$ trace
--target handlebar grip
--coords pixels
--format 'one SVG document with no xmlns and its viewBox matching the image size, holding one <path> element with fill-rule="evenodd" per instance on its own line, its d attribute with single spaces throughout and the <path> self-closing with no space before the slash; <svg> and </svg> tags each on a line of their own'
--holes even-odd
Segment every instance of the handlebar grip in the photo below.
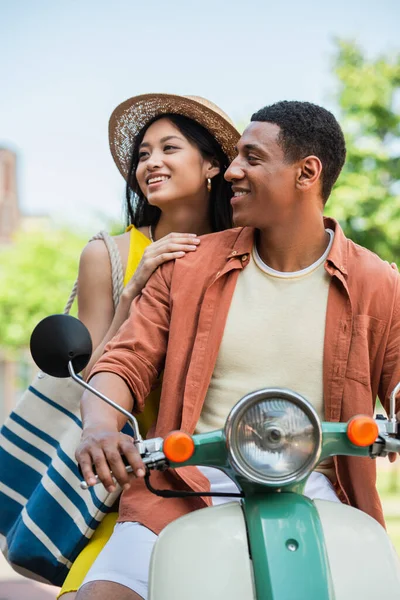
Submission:
<svg viewBox="0 0 400 600">
<path fill-rule="evenodd" d="M 400 453 L 400 439 L 397 438 L 397 436 L 395 437 L 390 437 L 386 438 L 386 444 L 385 449 L 389 454 L 389 452 Z"/>
<path fill-rule="evenodd" d="M 129 467 L 129 463 L 125 455 L 121 455 L 121 457 L 123 461 L 125 467 Z M 78 468 L 80 476 L 83 477 L 82 471 L 80 466 L 78 462 Z M 95 465 L 93 463 L 92 468 L 95 476 L 97 476 Z"/>
</svg>

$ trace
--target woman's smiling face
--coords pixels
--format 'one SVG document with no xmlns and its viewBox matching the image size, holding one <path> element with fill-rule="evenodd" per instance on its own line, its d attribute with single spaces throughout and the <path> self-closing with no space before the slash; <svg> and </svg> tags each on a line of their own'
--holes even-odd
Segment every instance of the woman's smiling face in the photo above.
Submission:
<svg viewBox="0 0 400 600">
<path fill-rule="evenodd" d="M 199 150 L 193 143 L 189 142 L 176 126 L 167 118 L 161 118 L 149 126 L 139 147 L 136 174 L 137 183 L 150 204 L 162 209 L 166 203 L 199 198 L 205 200 L 207 191 L 206 183 L 210 161 L 204 159 Z"/>
</svg>

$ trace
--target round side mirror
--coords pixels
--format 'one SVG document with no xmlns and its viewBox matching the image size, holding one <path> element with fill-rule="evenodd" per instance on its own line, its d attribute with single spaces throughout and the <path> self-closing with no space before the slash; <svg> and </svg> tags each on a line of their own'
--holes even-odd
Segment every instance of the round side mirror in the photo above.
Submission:
<svg viewBox="0 0 400 600">
<path fill-rule="evenodd" d="M 92 353 L 92 342 L 89 332 L 83 323 L 70 315 L 56 314 L 45 318 L 36 326 L 31 336 L 30 345 L 31 354 L 37 366 L 44 372 L 52 376 L 61 378 L 69 377 L 68 363 L 71 361 L 75 372 L 78 373 L 83 370 L 88 363 Z"/>
</svg>

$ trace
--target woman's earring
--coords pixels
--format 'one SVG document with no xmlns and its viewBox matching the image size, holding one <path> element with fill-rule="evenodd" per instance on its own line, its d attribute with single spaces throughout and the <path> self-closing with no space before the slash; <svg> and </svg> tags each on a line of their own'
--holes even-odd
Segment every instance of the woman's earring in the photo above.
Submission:
<svg viewBox="0 0 400 600">
<path fill-rule="evenodd" d="M 207 191 L 210 192 L 211 192 L 212 187 L 211 184 L 211 178 L 207 178 Z"/>
</svg>

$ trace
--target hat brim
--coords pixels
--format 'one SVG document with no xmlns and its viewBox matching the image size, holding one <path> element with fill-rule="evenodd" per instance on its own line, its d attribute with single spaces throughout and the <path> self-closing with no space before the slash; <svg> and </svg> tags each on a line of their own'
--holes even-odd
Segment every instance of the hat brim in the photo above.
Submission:
<svg viewBox="0 0 400 600">
<path fill-rule="evenodd" d="M 190 118 L 204 126 L 217 140 L 231 162 L 237 154 L 235 147 L 240 137 L 239 133 L 227 115 L 220 109 L 203 98 L 195 99 L 190 97 L 167 94 L 146 94 L 131 98 L 118 105 L 111 115 L 109 123 L 109 140 L 111 153 L 118 168 L 125 180 L 128 176 L 133 146 L 135 138 L 145 125 L 154 118 L 163 114 L 179 114 Z M 211 107 L 217 108 L 218 112 Z"/>
</svg>

